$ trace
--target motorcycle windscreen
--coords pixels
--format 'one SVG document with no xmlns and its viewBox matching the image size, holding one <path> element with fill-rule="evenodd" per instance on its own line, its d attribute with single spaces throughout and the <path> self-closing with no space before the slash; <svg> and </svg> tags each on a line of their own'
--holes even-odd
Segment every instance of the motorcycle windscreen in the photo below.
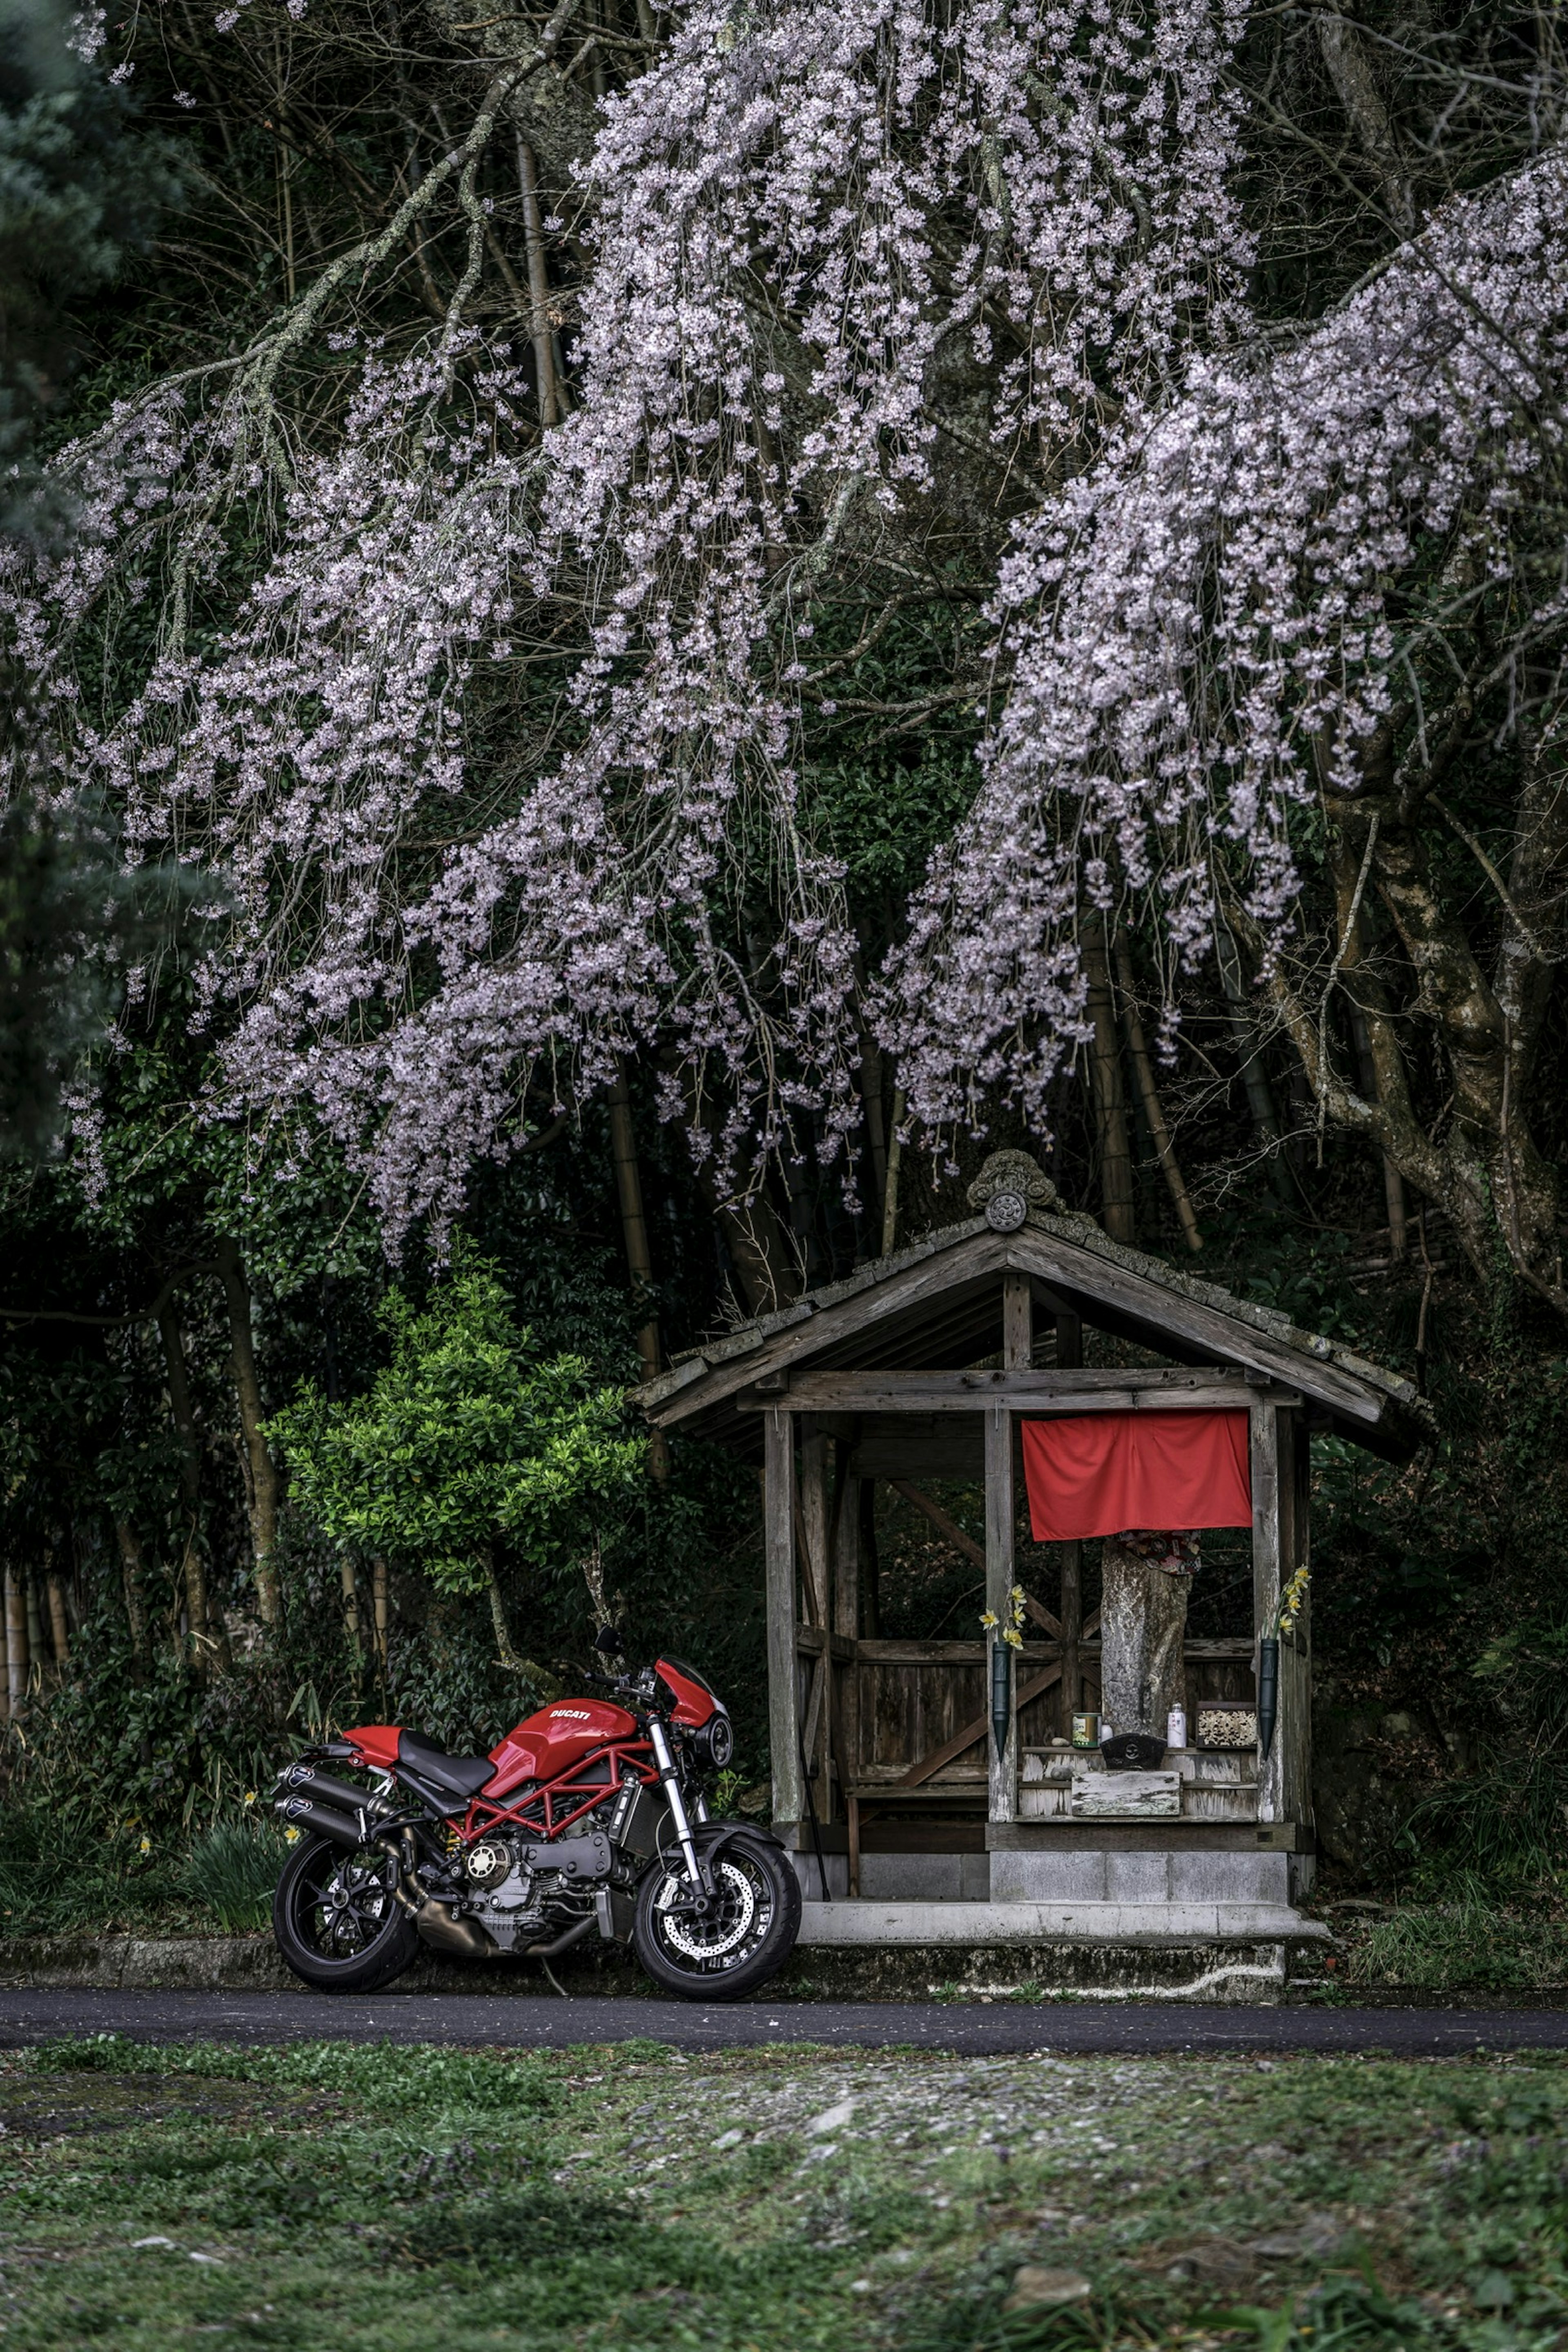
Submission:
<svg viewBox="0 0 1568 2352">
<path fill-rule="evenodd" d="M 1244 1410 L 1116 1412 L 1022 1421 L 1021 1438 L 1032 1534 L 1036 1542 L 1069 1541 L 1136 1530 L 1178 1530 L 1252 1525 L 1248 1412 Z"/>
</svg>

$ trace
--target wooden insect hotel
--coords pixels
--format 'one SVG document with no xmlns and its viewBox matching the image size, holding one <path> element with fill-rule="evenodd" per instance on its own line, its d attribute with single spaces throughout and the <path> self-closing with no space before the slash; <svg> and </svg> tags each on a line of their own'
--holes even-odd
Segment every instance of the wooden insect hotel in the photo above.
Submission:
<svg viewBox="0 0 1568 2352">
<path fill-rule="evenodd" d="M 1032 1158 L 1001 1151 L 970 1188 L 972 1216 L 691 1352 L 637 1393 L 653 1425 L 723 1445 L 763 1469 L 773 1824 L 797 1854 L 809 1944 L 969 1945 L 1152 1942 L 1284 1947 L 1306 1929 L 1295 1907 L 1313 1877 L 1310 1614 L 1299 1572 L 1310 1563 L 1310 1439 L 1326 1431 L 1397 1462 L 1422 1442 L 1422 1409 L 1409 1383 L 1282 1317 L 1109 1240 L 1092 1219 L 1067 1211 Z M 1083 1530 L 1112 1535 L 1120 1513 L 1130 1529 L 1250 1525 L 1251 1618 L 1226 1638 L 1182 1638 L 1184 1601 L 1141 1601 L 1138 1557 L 1114 1612 L 1109 1545 L 1101 1610 L 1084 1612 Z M 874 1481 L 888 1481 L 984 1574 L 989 1628 L 953 1639 L 882 1639 L 866 1611 L 868 1506 Z M 1149 1770 L 1110 1770 L 1098 1745 L 1072 1745 L 1073 1718 L 1110 1705 L 1163 1748 L 1163 1692 L 1180 1693 L 1191 1731 Z M 984 1548 L 928 1490 L 956 1480 L 984 1486 Z M 1026 1487 L 1039 1547 L 1020 1547 L 1018 1506 Z"/>
</svg>

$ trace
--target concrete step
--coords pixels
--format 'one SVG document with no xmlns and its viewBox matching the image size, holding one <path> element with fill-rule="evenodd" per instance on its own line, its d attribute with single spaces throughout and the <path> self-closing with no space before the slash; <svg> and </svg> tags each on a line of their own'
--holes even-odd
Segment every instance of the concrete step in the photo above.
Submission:
<svg viewBox="0 0 1568 2352">
<path fill-rule="evenodd" d="M 804 1903 L 801 1941 L 804 1945 L 973 1946 L 1088 1943 L 1098 1945 L 1289 1943 L 1325 1939 L 1329 1929 L 1284 1903 L 1173 1901 L 1147 1903 L 989 1901 L 889 1902 L 864 1900 Z"/>
</svg>

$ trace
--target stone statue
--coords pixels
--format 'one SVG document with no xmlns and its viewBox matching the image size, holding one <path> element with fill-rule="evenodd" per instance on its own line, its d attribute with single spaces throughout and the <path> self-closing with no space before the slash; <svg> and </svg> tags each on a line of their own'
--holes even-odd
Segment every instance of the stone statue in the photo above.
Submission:
<svg viewBox="0 0 1568 2352">
<path fill-rule="evenodd" d="M 1184 1647 L 1190 1581 L 1199 1564 L 1200 1542 L 1196 1532 L 1127 1531 L 1104 1539 L 1102 1559 L 1100 1710 L 1117 1733 L 1142 1732 L 1164 1740 L 1169 1711 L 1186 1705 Z"/>
</svg>

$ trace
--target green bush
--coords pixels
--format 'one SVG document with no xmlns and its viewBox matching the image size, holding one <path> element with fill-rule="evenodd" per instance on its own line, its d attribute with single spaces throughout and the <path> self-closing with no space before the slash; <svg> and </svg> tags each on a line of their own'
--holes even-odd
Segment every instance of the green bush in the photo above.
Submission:
<svg viewBox="0 0 1568 2352">
<path fill-rule="evenodd" d="M 225 1928 L 236 1933 L 255 1930 L 269 1926 L 273 1889 L 289 1848 L 282 1833 L 270 1823 L 221 1823 L 194 1843 L 181 1874 L 184 1888 L 191 1903 L 216 1915 Z"/>
<path fill-rule="evenodd" d="M 1373 1926 L 1351 1957 L 1345 1972 L 1352 1982 L 1393 1984 L 1430 1990 L 1467 1989 L 1498 1992 L 1537 1990 L 1568 1982 L 1568 1927 L 1547 1912 L 1502 1908 L 1489 1898 L 1481 1881 L 1462 1884 L 1456 1900 L 1427 1905 L 1405 1905 Z"/>
</svg>

